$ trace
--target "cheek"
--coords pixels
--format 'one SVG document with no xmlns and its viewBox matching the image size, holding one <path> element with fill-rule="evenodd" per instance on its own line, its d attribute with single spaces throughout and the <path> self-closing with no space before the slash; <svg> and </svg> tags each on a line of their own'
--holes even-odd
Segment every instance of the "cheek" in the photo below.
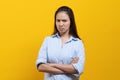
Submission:
<svg viewBox="0 0 120 80">
<path fill-rule="evenodd" d="M 70 27 L 70 23 L 67 23 L 66 26 L 69 30 Z"/>
</svg>

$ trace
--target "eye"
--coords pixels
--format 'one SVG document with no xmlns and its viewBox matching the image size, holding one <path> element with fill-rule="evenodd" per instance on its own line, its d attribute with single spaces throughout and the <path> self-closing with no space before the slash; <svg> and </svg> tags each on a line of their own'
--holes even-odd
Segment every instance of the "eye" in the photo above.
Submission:
<svg viewBox="0 0 120 80">
<path fill-rule="evenodd" d="M 58 20 L 57 18 L 56 22 L 60 22 L 59 18 Z"/>
<path fill-rule="evenodd" d="M 62 20 L 63 22 L 67 22 L 67 20 Z"/>
</svg>

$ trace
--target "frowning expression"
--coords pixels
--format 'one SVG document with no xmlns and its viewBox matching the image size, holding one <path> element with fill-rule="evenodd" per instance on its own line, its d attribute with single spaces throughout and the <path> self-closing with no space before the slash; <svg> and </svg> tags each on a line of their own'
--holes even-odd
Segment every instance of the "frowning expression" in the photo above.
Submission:
<svg viewBox="0 0 120 80">
<path fill-rule="evenodd" d="M 66 34 L 69 33 L 70 23 L 70 19 L 68 15 L 65 11 L 61 11 L 63 12 L 58 12 L 56 16 L 56 25 L 58 32 L 59 30 L 60 35 Z"/>
</svg>

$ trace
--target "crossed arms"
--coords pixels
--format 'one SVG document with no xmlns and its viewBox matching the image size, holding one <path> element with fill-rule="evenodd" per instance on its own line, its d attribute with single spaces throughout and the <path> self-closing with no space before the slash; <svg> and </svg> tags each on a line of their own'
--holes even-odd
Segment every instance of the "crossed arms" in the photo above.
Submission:
<svg viewBox="0 0 120 80">
<path fill-rule="evenodd" d="M 50 73 L 59 74 L 72 74 L 77 73 L 77 72 L 73 66 L 72 64 L 77 63 L 79 59 L 78 57 L 75 57 L 70 64 L 60 64 L 52 63 L 48 63 L 44 64 L 44 63 L 39 64 L 37 68 L 39 70 L 37 71 Z"/>
</svg>

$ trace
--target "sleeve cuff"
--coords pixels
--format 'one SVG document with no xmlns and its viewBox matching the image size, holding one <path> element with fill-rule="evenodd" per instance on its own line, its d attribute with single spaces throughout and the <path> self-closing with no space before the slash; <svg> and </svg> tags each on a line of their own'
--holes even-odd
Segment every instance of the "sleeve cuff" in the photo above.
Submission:
<svg viewBox="0 0 120 80">
<path fill-rule="evenodd" d="M 76 64 L 72 64 L 75 69 L 77 72 L 76 74 L 73 74 L 74 76 L 79 77 L 80 75 L 83 71 L 82 67 L 81 67 Z"/>
<path fill-rule="evenodd" d="M 44 59 L 40 58 L 42 59 L 37 59 L 36 64 L 36 69 L 38 65 L 38 64 L 42 63 L 46 63 L 46 59 Z"/>
</svg>

